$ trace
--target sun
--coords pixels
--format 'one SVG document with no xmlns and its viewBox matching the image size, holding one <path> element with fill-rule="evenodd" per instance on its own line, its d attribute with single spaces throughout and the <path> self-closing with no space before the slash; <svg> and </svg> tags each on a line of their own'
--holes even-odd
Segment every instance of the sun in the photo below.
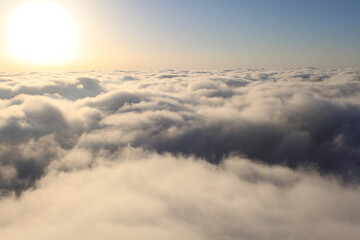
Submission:
<svg viewBox="0 0 360 240">
<path fill-rule="evenodd" d="M 6 29 L 7 46 L 8 54 L 14 59 L 28 64 L 51 65 L 65 63 L 75 58 L 79 47 L 79 32 L 73 19 L 67 10 L 60 4 L 50 1 L 30 1 L 25 3 L 19 7 L 9 16 Z"/>
</svg>

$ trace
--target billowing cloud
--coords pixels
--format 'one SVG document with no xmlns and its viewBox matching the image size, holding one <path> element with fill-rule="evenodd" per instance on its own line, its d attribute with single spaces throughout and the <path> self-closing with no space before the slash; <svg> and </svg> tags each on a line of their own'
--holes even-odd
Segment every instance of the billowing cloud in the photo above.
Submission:
<svg viewBox="0 0 360 240">
<path fill-rule="evenodd" d="M 147 72 L 134 71 L 0 74 L 0 239 L 77 239 L 81 237 L 111 239 L 184 239 L 335 239 L 360 236 L 357 226 L 360 220 L 358 209 L 360 170 L 360 69 L 328 69 L 307 68 L 303 69 L 247 69 L 216 71 L 180 71 L 170 70 Z"/>
<path fill-rule="evenodd" d="M 0 236 L 4 239 L 77 239 L 81 238 L 92 239 L 184 239 L 274 239 L 356 239 L 359 235 L 360 212 L 358 206 L 360 191 L 359 187 L 343 187 L 330 178 L 323 178 L 314 173 L 296 172 L 283 167 L 271 167 L 257 164 L 241 158 L 229 158 L 220 165 L 216 166 L 197 159 L 154 154 L 127 148 L 112 162 L 101 158 L 95 159 L 90 170 L 87 166 L 92 161 L 84 151 L 74 150 L 70 155 L 52 164 L 47 175 L 38 182 L 36 189 L 25 191 L 19 200 L 11 196 L 2 201 L 0 207 Z M 75 171 L 58 172 L 60 168 L 78 169 Z"/>
</svg>

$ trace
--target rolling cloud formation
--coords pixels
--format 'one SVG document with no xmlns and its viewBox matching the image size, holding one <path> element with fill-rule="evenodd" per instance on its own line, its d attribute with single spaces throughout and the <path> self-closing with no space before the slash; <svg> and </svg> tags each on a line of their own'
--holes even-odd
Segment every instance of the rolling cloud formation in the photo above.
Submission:
<svg viewBox="0 0 360 240">
<path fill-rule="evenodd" d="M 328 69 L 305 68 L 301 69 L 247 69 L 216 71 L 179 71 L 169 70 L 148 72 L 132 71 L 48 73 L 0 73 L 0 239 L 77 239 L 84 237 L 90 239 L 279 239 L 354 239 L 359 237 L 360 213 L 358 209 L 360 170 L 360 69 Z"/>
</svg>

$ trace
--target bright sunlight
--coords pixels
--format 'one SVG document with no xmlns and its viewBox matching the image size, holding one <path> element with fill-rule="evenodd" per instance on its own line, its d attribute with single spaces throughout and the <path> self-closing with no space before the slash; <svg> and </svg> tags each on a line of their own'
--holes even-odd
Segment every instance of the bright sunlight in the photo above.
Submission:
<svg viewBox="0 0 360 240">
<path fill-rule="evenodd" d="M 9 17 L 6 31 L 8 50 L 9 56 L 18 61 L 29 64 L 51 65 L 65 63 L 76 57 L 79 45 L 79 33 L 74 21 L 68 11 L 62 6 L 53 2 L 45 1 L 31 1 L 22 5 L 13 12 Z"/>
</svg>

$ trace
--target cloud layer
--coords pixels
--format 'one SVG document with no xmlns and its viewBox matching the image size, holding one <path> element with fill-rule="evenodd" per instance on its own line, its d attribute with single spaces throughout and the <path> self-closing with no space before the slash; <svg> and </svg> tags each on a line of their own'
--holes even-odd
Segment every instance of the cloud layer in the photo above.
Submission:
<svg viewBox="0 0 360 240">
<path fill-rule="evenodd" d="M 88 154 L 78 149 L 60 162 L 54 163 L 49 173 L 38 182 L 36 189 L 24 192 L 19 200 L 9 197 L 2 201 L 0 207 L 0 236 L 4 239 L 77 239 L 81 238 L 92 239 L 205 239 L 355 239 L 360 236 L 360 211 L 357 204 L 360 194 L 359 187 L 343 187 L 330 178 L 323 178 L 313 173 L 295 172 L 283 167 L 271 167 L 254 163 L 237 157 L 229 158 L 220 165 L 216 166 L 197 159 L 154 154 L 127 148 L 118 155 L 117 161 L 111 162 L 100 157 L 95 162 L 93 168 L 61 173 L 53 169 L 60 167 L 74 168 L 88 164 Z"/>
<path fill-rule="evenodd" d="M 333 239 L 345 238 L 352 239 L 360 236 L 357 226 L 360 220 L 358 208 L 360 171 L 360 69 L 323 69 L 307 68 L 303 69 L 247 69 L 216 71 L 179 71 L 169 70 L 149 72 L 134 71 L 0 74 L 0 187 L 1 191 L 0 210 L 0 235 L 4 239 L 77 239 L 81 237 L 109 239 L 125 238 L 130 239 Z"/>
</svg>

